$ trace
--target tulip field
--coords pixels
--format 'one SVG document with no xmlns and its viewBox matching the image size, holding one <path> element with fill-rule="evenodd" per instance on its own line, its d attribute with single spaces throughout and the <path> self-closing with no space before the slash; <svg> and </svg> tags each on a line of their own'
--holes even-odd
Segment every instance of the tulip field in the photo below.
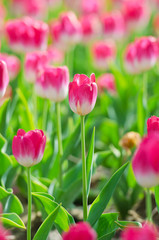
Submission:
<svg viewBox="0 0 159 240">
<path fill-rule="evenodd" d="M 159 240 L 159 235 L 159 0 L 26 0 L 0 0 L 0 7 L 0 240 L 136 240 Z"/>
</svg>

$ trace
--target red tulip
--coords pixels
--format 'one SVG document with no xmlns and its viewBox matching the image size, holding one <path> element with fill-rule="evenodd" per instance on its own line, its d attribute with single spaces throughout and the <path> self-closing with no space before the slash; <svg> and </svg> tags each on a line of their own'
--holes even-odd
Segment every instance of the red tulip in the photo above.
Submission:
<svg viewBox="0 0 159 240">
<path fill-rule="evenodd" d="M 147 120 L 147 132 L 148 134 L 153 133 L 159 133 L 159 117 L 153 116 L 151 117 Z"/>
<path fill-rule="evenodd" d="M 95 105 L 97 96 L 97 86 L 95 82 L 95 75 L 93 74 L 91 74 L 90 78 L 83 74 L 77 74 L 74 76 L 73 83 L 72 81 L 69 85 L 69 104 L 72 111 L 78 114 L 83 116 L 89 114 L 87 113 L 91 112 Z"/>
<path fill-rule="evenodd" d="M 30 167 L 39 163 L 42 159 L 44 152 L 46 141 L 46 137 L 43 132 L 42 130 L 32 130 L 28 132 L 26 132 L 22 129 L 19 129 L 16 136 L 14 136 L 12 144 L 12 148 L 13 154 L 16 159 L 21 165 L 26 167 Z"/>
<path fill-rule="evenodd" d="M 47 40 L 48 28 L 47 24 L 41 21 L 34 20 L 28 17 L 26 17 L 22 19 L 17 19 L 8 21 L 6 24 L 6 34 L 9 41 L 10 47 L 14 50 L 18 52 L 28 52 L 36 50 L 45 50 L 47 46 Z"/>
<path fill-rule="evenodd" d="M 116 48 L 114 42 L 106 41 L 108 42 L 98 42 L 93 45 L 93 58 L 95 67 L 100 69 L 105 70 L 109 68 L 109 64 L 113 62 L 115 60 L 116 52 Z"/>
<path fill-rule="evenodd" d="M 144 138 L 138 148 L 133 158 L 132 165 L 135 176 L 137 181 L 141 186 L 146 187 L 151 187 L 156 185 L 159 184 L 159 138 L 159 134 L 150 134 Z"/>
<path fill-rule="evenodd" d="M 155 226 L 151 225 L 146 223 L 142 228 L 137 227 L 135 226 L 131 226 L 127 228 L 122 232 L 121 236 L 121 240 L 157 240 L 158 238 L 158 232 Z"/>
<path fill-rule="evenodd" d="M 98 79 L 97 84 L 99 91 L 102 92 L 105 90 L 106 90 L 112 94 L 115 94 L 116 92 L 116 88 L 114 75 L 109 73 L 108 73 L 101 75 Z"/>
<path fill-rule="evenodd" d="M 65 66 L 61 67 L 49 67 L 45 68 L 41 75 L 38 77 L 35 86 L 35 90 L 37 94 L 38 95 L 44 98 L 47 98 L 55 102 L 59 102 L 65 99 L 68 93 L 69 76 L 69 72 L 67 67 Z"/>
<path fill-rule="evenodd" d="M 62 235 L 62 239 L 65 240 L 95 240 L 97 239 L 97 235 L 95 231 L 91 228 L 89 224 L 85 222 L 80 222 L 75 225 L 72 225 L 69 230 L 68 232 L 64 232 Z"/>
<path fill-rule="evenodd" d="M 4 95 L 6 91 L 6 89 L 8 85 L 9 81 L 9 77 L 6 63 L 4 61 L 0 60 L 0 97 L 1 99 Z"/>
</svg>

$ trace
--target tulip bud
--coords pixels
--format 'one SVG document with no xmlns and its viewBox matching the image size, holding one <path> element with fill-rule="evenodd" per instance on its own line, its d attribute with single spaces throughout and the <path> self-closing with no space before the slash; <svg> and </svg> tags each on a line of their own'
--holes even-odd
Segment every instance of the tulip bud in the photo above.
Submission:
<svg viewBox="0 0 159 240">
<path fill-rule="evenodd" d="M 80 222 L 75 225 L 72 225 L 69 230 L 68 232 L 64 232 L 62 235 L 62 239 L 65 240 L 89 240 L 87 239 L 91 240 L 95 240 L 97 239 L 97 235 L 95 231 L 91 228 L 89 224 L 85 222 Z"/>
<path fill-rule="evenodd" d="M 159 117 L 153 116 L 151 117 L 147 120 L 147 132 L 148 134 L 153 133 L 159 133 Z"/>
<path fill-rule="evenodd" d="M 46 137 L 43 132 L 42 130 L 32 130 L 28 132 L 26 132 L 22 129 L 19 129 L 16 136 L 14 136 L 12 144 L 12 148 L 13 154 L 16 159 L 21 165 L 26 167 L 30 167 L 39 163 L 42 159 L 44 152 L 46 141 Z"/>
<path fill-rule="evenodd" d="M 0 98 L 3 97 L 6 91 L 6 89 L 8 85 L 9 81 L 9 77 L 6 63 L 4 61 L 0 60 Z"/>
<path fill-rule="evenodd" d="M 35 84 L 35 90 L 37 94 L 38 95 L 44 98 L 47 98 L 55 102 L 60 102 L 65 99 L 68 93 L 69 76 L 69 72 L 67 67 L 65 66 L 61 67 L 49 67 L 45 68 L 41 75 L 37 78 L 37 80 Z"/>
<path fill-rule="evenodd" d="M 130 226 L 123 231 L 121 235 L 121 240 L 157 240 L 159 235 L 158 236 L 158 231 L 156 227 L 154 225 L 146 223 L 146 224 L 142 225 L 144 226 L 140 228 L 135 226 Z"/>
<path fill-rule="evenodd" d="M 97 86 L 95 82 L 95 75 L 93 74 L 91 74 L 90 78 L 83 74 L 76 74 L 74 77 L 73 81 L 69 84 L 69 104 L 72 111 L 78 114 L 83 116 L 89 114 L 87 113 L 91 112 L 95 105 L 97 97 Z"/>
<path fill-rule="evenodd" d="M 0 53 L 0 60 L 4 61 L 6 63 L 9 75 L 9 77 L 10 81 L 16 78 L 20 70 L 20 62 L 19 58 L 13 55 L 9 55 L 5 53 Z"/>
<path fill-rule="evenodd" d="M 100 92 L 104 92 L 102 91 L 106 90 L 112 94 L 115 94 L 116 92 L 116 88 L 114 75 L 109 73 L 108 73 L 101 75 L 98 79 L 97 84 L 99 91 Z"/>
<path fill-rule="evenodd" d="M 142 140 L 142 141 L 133 158 L 132 165 L 135 176 L 137 181 L 141 186 L 146 187 L 152 187 L 157 185 L 158 183 L 159 185 L 159 146 L 159 134 L 151 134 L 147 136 Z"/>
<path fill-rule="evenodd" d="M 108 69 L 110 64 L 115 60 L 116 52 L 116 48 L 114 42 L 106 41 L 108 42 L 98 42 L 93 45 L 93 53 L 94 63 L 95 67 L 100 69 L 103 70 Z"/>
<path fill-rule="evenodd" d="M 45 50 L 47 46 L 47 38 L 48 28 L 47 24 L 41 21 L 34 20 L 28 17 L 24 17 L 26 18 L 12 20 L 8 21 L 6 25 L 6 34 L 9 41 L 10 46 L 14 51 L 21 52 L 28 52 L 38 50 Z"/>
</svg>

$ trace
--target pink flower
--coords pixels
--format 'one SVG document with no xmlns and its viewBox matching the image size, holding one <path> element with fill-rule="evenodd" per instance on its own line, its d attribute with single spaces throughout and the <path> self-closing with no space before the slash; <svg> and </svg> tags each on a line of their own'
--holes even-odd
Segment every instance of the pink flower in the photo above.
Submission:
<svg viewBox="0 0 159 240">
<path fill-rule="evenodd" d="M 150 224 L 146 223 L 147 224 L 144 224 L 142 228 L 137 227 L 135 226 L 131 226 L 127 228 L 122 232 L 121 236 L 121 240 L 157 240 L 158 238 L 158 232 L 155 226 L 154 226 Z"/>
<path fill-rule="evenodd" d="M 64 59 L 64 53 L 58 49 L 54 47 L 49 47 L 47 51 L 47 53 L 49 60 L 50 64 L 58 64 L 58 65 L 62 63 Z"/>
<path fill-rule="evenodd" d="M 47 53 L 48 52 L 34 52 L 26 54 L 25 61 L 25 72 L 26 80 L 31 83 L 34 83 L 36 80 L 39 72 L 41 72 L 45 66 L 46 67 L 49 63 L 49 57 Z"/>
<path fill-rule="evenodd" d="M 123 38 L 125 34 L 125 23 L 123 15 L 120 12 L 116 11 L 114 12 L 109 13 L 105 14 L 102 18 L 102 21 L 104 36 L 108 38 L 111 38 L 115 40 L 119 40 Z"/>
<path fill-rule="evenodd" d="M 153 116 L 149 118 L 148 117 L 147 124 L 147 132 L 148 134 L 153 133 L 159 133 L 159 117 Z"/>
<path fill-rule="evenodd" d="M 9 81 L 9 77 L 6 63 L 4 61 L 0 60 L 0 97 L 1 99 L 4 95 L 6 91 L 6 89 L 8 85 Z"/>
<path fill-rule="evenodd" d="M 100 69 L 105 70 L 109 68 L 109 64 L 113 62 L 115 60 L 116 52 L 116 48 L 114 42 L 110 41 L 108 43 L 108 41 L 106 42 L 98 42 L 93 45 L 93 50 L 92 48 L 93 53 L 94 63 L 95 67 Z"/>
<path fill-rule="evenodd" d="M 95 75 L 93 74 L 91 74 L 90 78 L 83 74 L 77 74 L 74 76 L 73 83 L 72 81 L 69 85 L 69 104 L 72 111 L 80 115 L 85 115 L 92 111 L 95 105 L 97 96 L 97 86 L 95 82 Z"/>
<path fill-rule="evenodd" d="M 37 94 L 38 95 L 44 98 L 47 98 L 55 102 L 59 102 L 65 99 L 68 93 L 69 76 L 69 72 L 67 67 L 65 66 L 61 67 L 49 67 L 45 68 L 41 75 L 38 78 L 35 84 L 35 90 Z"/>
<path fill-rule="evenodd" d="M 123 13 L 125 20 L 127 26 L 129 30 L 139 30 L 145 27 L 149 20 L 149 14 L 148 9 L 146 5 L 146 4 L 141 1 L 135 0 L 131 1 L 125 1 L 123 5 Z"/>
<path fill-rule="evenodd" d="M 158 56 L 159 52 L 158 49 L 158 45 L 157 41 L 154 37 L 148 36 L 150 37 L 143 37 L 136 40 L 127 47 L 125 57 L 125 67 L 128 72 L 133 73 L 139 73 L 148 70 L 153 67 L 156 63 Z"/>
<path fill-rule="evenodd" d="M 158 149 L 159 143 L 159 134 L 152 134 L 152 133 L 145 137 L 144 137 L 135 154 L 133 158 L 132 165 L 135 176 L 137 181 L 141 186 L 146 187 L 151 187 L 156 185 L 159 184 L 159 147 Z"/>
<path fill-rule="evenodd" d="M 11 20 L 6 23 L 6 34 L 9 41 L 10 46 L 14 51 L 21 52 L 28 52 L 38 50 L 45 50 L 47 46 L 47 40 L 48 28 L 47 24 L 41 21 L 34 20 L 28 17 L 24 17 L 26 18 Z"/>
<path fill-rule="evenodd" d="M 94 13 L 99 13 L 100 9 L 100 1 L 102 0 L 86 0 L 88 1 L 84 0 L 81 0 L 81 5 L 82 13 L 86 15 Z"/>
<path fill-rule="evenodd" d="M 108 73 L 101 75 L 98 79 L 97 84 L 99 91 L 100 92 L 104 92 L 102 91 L 106 90 L 112 94 L 115 94 L 116 92 L 116 88 L 114 75 L 109 73 Z"/>
<path fill-rule="evenodd" d="M 80 222 L 75 225 L 72 225 L 69 230 L 68 232 L 64 232 L 62 235 L 62 239 L 65 240 L 95 240 L 97 239 L 97 235 L 95 231 L 91 228 L 89 224 L 85 222 Z"/>
<path fill-rule="evenodd" d="M 22 129 L 19 129 L 16 136 L 14 136 L 12 144 L 12 148 L 13 154 L 16 159 L 21 165 L 26 167 L 30 167 L 39 163 L 42 159 L 44 152 L 46 141 L 46 137 L 43 132 L 42 130 L 32 130 L 28 132 L 26 132 Z"/>
<path fill-rule="evenodd" d="M 0 60 L 4 60 L 2 61 L 6 62 L 7 67 L 9 75 L 9 79 L 12 80 L 17 77 L 18 74 L 20 70 L 20 62 L 19 58 L 13 55 L 9 55 L 5 53 L 0 53 Z"/>
<path fill-rule="evenodd" d="M 90 15 L 84 15 L 81 19 L 81 24 L 83 37 L 84 41 L 92 40 L 96 39 L 100 37 L 102 32 L 101 25 L 99 18 L 97 15 L 93 15 L 94 14 Z"/>
<path fill-rule="evenodd" d="M 74 44 L 80 41 L 81 37 L 81 26 L 76 16 L 73 12 L 66 12 L 68 13 L 64 13 L 61 15 L 59 20 L 51 25 L 51 34 L 57 46 L 58 47 L 63 49 L 66 48 L 72 44 Z"/>
</svg>

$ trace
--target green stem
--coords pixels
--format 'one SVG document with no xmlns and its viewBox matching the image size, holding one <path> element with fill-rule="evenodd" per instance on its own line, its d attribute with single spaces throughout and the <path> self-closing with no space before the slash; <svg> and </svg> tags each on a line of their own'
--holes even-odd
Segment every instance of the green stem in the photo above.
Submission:
<svg viewBox="0 0 159 240">
<path fill-rule="evenodd" d="M 61 126 L 61 122 L 60 107 L 60 102 L 58 102 L 56 103 L 56 107 L 57 123 L 57 130 L 58 144 L 58 148 L 59 164 L 59 182 L 61 188 L 62 186 L 62 167 L 61 158 L 63 154 L 62 139 Z"/>
<path fill-rule="evenodd" d="M 83 220 L 86 221 L 87 219 L 87 182 L 86 169 L 86 165 L 85 148 L 85 128 L 84 121 L 85 117 L 83 116 L 81 116 L 81 140 L 82 156 L 82 171 L 83 187 Z"/>
<path fill-rule="evenodd" d="M 32 203 L 31 188 L 31 168 L 29 168 L 31 167 L 27 168 L 27 172 L 28 186 L 28 216 L 27 231 L 27 240 L 31 240 L 31 219 Z"/>
<path fill-rule="evenodd" d="M 42 124 L 42 128 L 45 132 L 46 128 L 47 116 L 48 108 L 48 104 L 47 99 L 44 99 L 43 113 Z"/>
<path fill-rule="evenodd" d="M 148 91 L 147 85 L 148 77 L 147 72 L 145 72 L 143 78 L 143 105 L 145 112 L 145 119 L 147 116 L 147 108 L 148 94 L 147 89 Z"/>
<path fill-rule="evenodd" d="M 147 220 L 150 222 L 152 222 L 152 217 L 151 219 L 152 211 L 152 207 L 151 194 L 149 188 L 147 188 L 146 199 L 146 206 Z"/>
<path fill-rule="evenodd" d="M 33 94 L 33 98 L 32 102 L 33 100 L 33 104 L 34 118 L 35 126 L 37 129 L 38 125 L 37 111 L 37 97 L 35 91 L 34 86 L 33 84 L 32 96 Z"/>
</svg>

